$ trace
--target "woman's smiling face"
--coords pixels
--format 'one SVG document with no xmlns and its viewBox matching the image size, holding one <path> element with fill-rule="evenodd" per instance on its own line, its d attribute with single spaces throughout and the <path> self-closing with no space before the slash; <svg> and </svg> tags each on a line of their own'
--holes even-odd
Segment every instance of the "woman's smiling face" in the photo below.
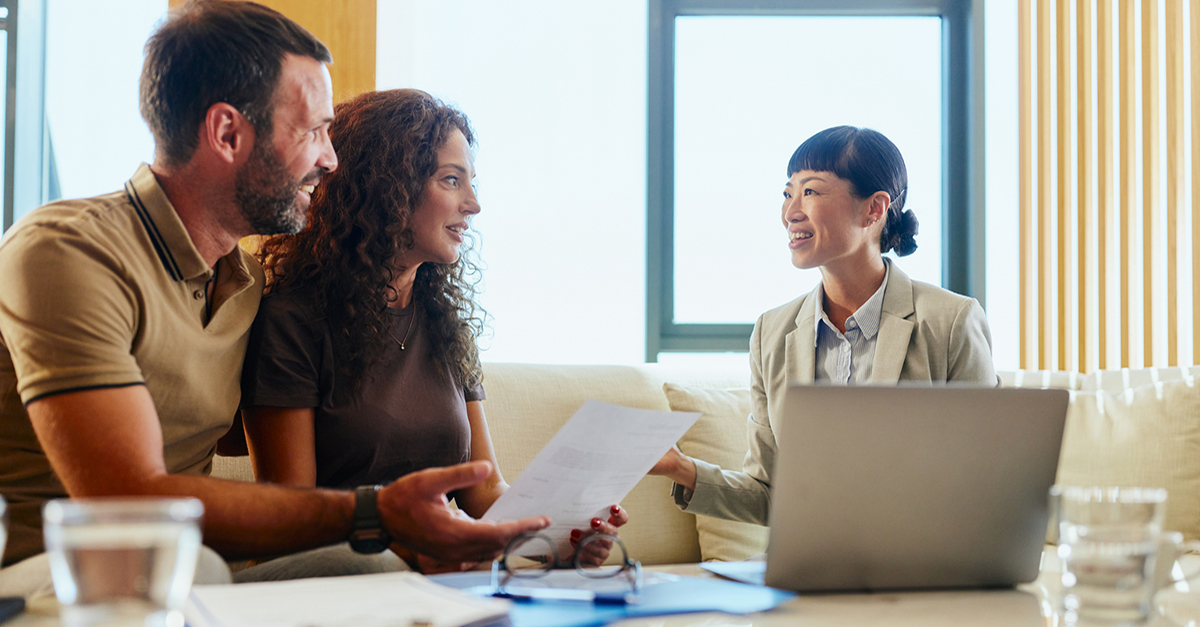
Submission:
<svg viewBox="0 0 1200 627">
<path fill-rule="evenodd" d="M 458 260 L 459 250 L 472 217 L 481 210 L 472 185 L 475 174 L 470 146 L 462 132 L 456 129 L 439 150 L 437 170 L 427 183 L 411 218 L 411 228 L 413 235 L 413 248 L 402 254 L 402 265 L 407 266 L 428 262 L 450 265 Z"/>
<path fill-rule="evenodd" d="M 872 239 L 874 219 L 870 214 L 871 199 L 855 198 L 848 180 L 826 171 L 801 170 L 794 173 L 785 186 L 781 220 L 788 232 L 793 264 L 798 268 L 806 269 L 838 264 L 842 261 L 859 259 L 863 252 L 873 244 L 878 255 L 878 234 Z"/>
</svg>

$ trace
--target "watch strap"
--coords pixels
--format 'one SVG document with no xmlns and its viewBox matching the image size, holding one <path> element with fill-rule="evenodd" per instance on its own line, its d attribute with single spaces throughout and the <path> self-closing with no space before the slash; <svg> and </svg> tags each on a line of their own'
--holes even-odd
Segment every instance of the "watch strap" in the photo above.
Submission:
<svg viewBox="0 0 1200 627">
<path fill-rule="evenodd" d="M 376 485 L 370 486 L 361 486 L 355 489 L 355 508 L 353 522 L 353 528 L 349 538 L 349 544 L 354 551 L 361 553 L 379 553 L 388 548 L 391 538 L 383 527 L 377 504 L 377 495 L 382 486 Z"/>
</svg>

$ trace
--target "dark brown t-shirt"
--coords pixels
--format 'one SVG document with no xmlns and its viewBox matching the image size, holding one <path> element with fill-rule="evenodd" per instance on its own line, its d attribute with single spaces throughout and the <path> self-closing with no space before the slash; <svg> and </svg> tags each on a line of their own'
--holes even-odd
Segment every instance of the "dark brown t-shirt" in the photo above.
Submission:
<svg viewBox="0 0 1200 627">
<path fill-rule="evenodd" d="M 342 395 L 339 388 L 346 385 L 337 369 L 327 320 L 303 304 L 302 297 L 290 295 L 266 295 L 252 329 L 242 380 L 242 405 L 315 409 L 316 486 L 342 489 L 371 484 L 384 484 L 416 470 L 465 462 L 470 460 L 470 429 L 464 402 L 484 399 L 484 389 L 462 390 L 446 367 L 439 367 L 430 357 L 429 335 L 423 327 L 421 315 L 412 329 L 414 307 L 389 310 L 392 335 L 401 340 L 408 335 L 403 352 L 391 338 L 381 360 L 370 368 L 358 392 Z"/>
</svg>

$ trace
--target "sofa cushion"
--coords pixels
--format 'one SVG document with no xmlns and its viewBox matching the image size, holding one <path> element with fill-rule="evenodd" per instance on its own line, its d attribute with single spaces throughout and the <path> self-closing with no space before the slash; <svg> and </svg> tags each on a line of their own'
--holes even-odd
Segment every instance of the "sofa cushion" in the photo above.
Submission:
<svg viewBox="0 0 1200 627">
<path fill-rule="evenodd" d="M 997 373 L 1003 387 L 1036 388 L 1053 388 L 1073 390 L 1083 389 L 1085 382 L 1085 376 L 1076 372 L 1048 370 L 1019 370 L 1015 371 L 1001 371 Z"/>
<path fill-rule="evenodd" d="M 225 479 L 255 482 L 255 477 L 249 455 L 239 456 L 225 456 L 217 455 L 213 457 L 212 476 Z"/>
<path fill-rule="evenodd" d="M 1189 367 L 1167 367 L 1135 369 L 1099 370 L 1088 375 L 1083 379 L 1082 386 L 1078 389 L 1090 391 L 1101 390 L 1111 392 L 1122 392 L 1127 389 L 1161 382 L 1180 381 L 1200 376 L 1200 365 Z"/>
<path fill-rule="evenodd" d="M 751 410 L 750 390 L 746 388 L 722 389 L 703 389 L 665 383 L 663 389 L 672 411 L 701 412 L 701 417 L 678 443 L 680 450 L 687 455 L 713 463 L 727 469 L 740 470 L 748 448 L 746 422 Z M 768 529 L 762 526 L 713 518 L 708 516 L 696 516 L 696 525 L 702 559 L 727 561 L 742 560 L 765 551 L 768 537 Z"/>
<path fill-rule="evenodd" d="M 1101 390 L 1074 393 L 1068 414 L 1057 478 L 1058 483 L 1066 485 L 1136 486 L 1165 487 L 1169 494 L 1166 527 L 1183 532 L 1190 539 L 1200 538 L 1200 388 L 1194 378 L 1189 378 L 1129 388 L 1122 391 Z"/>
<path fill-rule="evenodd" d="M 587 399 L 594 399 L 630 407 L 659 410 L 669 409 L 661 390 L 662 380 L 646 369 L 634 366 L 539 365 L 484 363 L 484 385 L 487 395 L 484 406 L 499 466 L 507 480 L 513 481 Z M 646 565 L 695 562 L 700 558 L 693 517 L 678 510 L 670 496 L 671 481 L 663 477 L 649 476 L 641 480 L 621 504 L 630 513 L 630 523 L 621 530 L 621 536 L 632 556 Z"/>
</svg>

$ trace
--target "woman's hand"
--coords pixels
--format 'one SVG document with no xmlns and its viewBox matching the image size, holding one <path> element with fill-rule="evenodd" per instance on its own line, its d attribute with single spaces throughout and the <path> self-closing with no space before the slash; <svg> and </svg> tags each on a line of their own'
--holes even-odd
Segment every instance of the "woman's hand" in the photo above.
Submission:
<svg viewBox="0 0 1200 627">
<path fill-rule="evenodd" d="M 610 507 L 610 515 L 607 520 L 593 518 L 591 522 L 591 528 L 586 531 L 576 529 L 571 531 L 570 542 L 572 547 L 578 549 L 579 545 L 585 538 L 597 534 L 609 534 L 614 536 L 618 534 L 618 528 L 627 523 L 629 519 L 628 513 L 618 505 L 614 505 Z M 608 558 L 612 547 L 612 541 L 605 539 L 588 542 L 584 549 L 584 553 L 579 555 L 579 563 L 584 565 L 599 566 Z"/>
<path fill-rule="evenodd" d="M 696 483 L 696 464 L 690 457 L 684 455 L 678 448 L 672 447 L 652 468 L 647 474 L 665 476 L 684 487 L 694 490 Z"/>
</svg>

